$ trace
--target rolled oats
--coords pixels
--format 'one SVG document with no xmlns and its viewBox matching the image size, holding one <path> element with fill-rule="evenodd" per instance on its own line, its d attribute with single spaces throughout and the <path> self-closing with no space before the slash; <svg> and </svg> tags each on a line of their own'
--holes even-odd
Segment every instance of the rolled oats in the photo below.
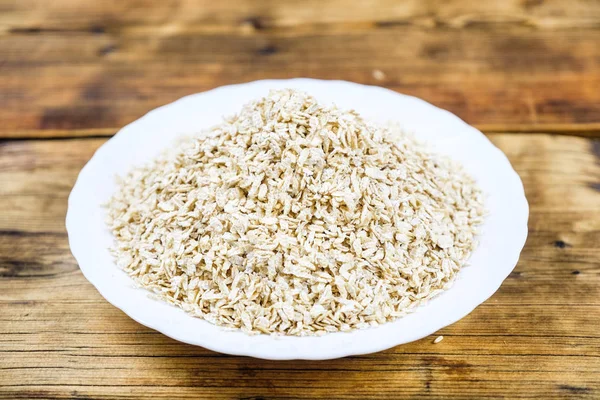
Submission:
<svg viewBox="0 0 600 400">
<path fill-rule="evenodd" d="M 313 97 L 295 90 L 279 90 L 244 106 L 240 113 L 230 117 L 204 135 L 187 139 L 170 152 L 131 172 L 118 182 L 118 189 L 108 205 L 108 224 L 115 238 L 113 252 L 118 264 L 144 288 L 193 315 L 222 326 L 238 328 L 250 333 L 305 335 L 365 328 L 396 319 L 449 286 L 475 247 L 476 226 L 483 218 L 482 192 L 458 164 L 433 153 L 396 128 L 385 128 L 366 122 L 355 112 L 319 105 Z"/>
</svg>

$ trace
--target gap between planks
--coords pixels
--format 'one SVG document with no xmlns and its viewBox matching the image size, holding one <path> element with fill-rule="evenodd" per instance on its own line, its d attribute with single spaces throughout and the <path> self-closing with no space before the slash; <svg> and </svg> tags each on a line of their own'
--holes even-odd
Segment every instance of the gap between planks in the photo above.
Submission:
<svg viewBox="0 0 600 400">
<path fill-rule="evenodd" d="M 521 124 L 515 125 L 508 124 L 504 125 L 496 124 L 475 124 L 473 126 L 485 134 L 513 133 L 514 134 L 548 134 L 572 136 L 588 138 L 600 138 L 600 122 L 596 123 L 566 124 L 545 124 L 525 125 Z M 108 138 L 114 136 L 121 128 L 113 128 L 66 129 L 55 129 L 49 130 L 41 129 L 0 132 L 0 141 L 9 140 L 49 140 L 68 139 L 91 138 Z"/>
</svg>

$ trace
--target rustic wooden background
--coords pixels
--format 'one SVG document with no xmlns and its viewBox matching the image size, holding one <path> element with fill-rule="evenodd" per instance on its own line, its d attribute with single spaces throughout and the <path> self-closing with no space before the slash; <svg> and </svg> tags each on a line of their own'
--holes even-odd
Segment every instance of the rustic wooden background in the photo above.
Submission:
<svg viewBox="0 0 600 400">
<path fill-rule="evenodd" d="M 600 398 L 600 4 L 597 0 L 379 1 L 121 0 L 0 0 L 0 398 L 131 398 L 149 395 L 156 398 L 422 398 L 428 395 L 439 398 Z M 383 86 L 420 97 L 449 110 L 481 129 L 510 159 L 523 180 L 531 207 L 529 239 L 516 269 L 494 296 L 463 320 L 439 332 L 446 339 L 433 345 L 434 336 L 376 354 L 319 362 L 296 361 L 276 362 L 223 355 L 174 341 L 136 323 L 102 299 L 82 275 L 68 248 L 64 222 L 68 195 L 80 168 L 117 129 L 153 108 L 188 94 L 227 84 L 265 78 L 300 77 L 347 80 Z"/>
</svg>

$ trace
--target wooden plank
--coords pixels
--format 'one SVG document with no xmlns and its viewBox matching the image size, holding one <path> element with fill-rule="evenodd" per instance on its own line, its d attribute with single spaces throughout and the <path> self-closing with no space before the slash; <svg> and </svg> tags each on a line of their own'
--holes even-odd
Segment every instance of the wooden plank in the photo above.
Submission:
<svg viewBox="0 0 600 400">
<path fill-rule="evenodd" d="M 278 36 L 274 34 L 243 36 L 216 36 L 174 35 L 162 37 L 132 36 L 116 37 L 107 45 L 106 40 L 63 38 L 69 44 L 62 44 L 51 35 L 35 37 L 17 36 L 4 39 L 0 54 L 5 61 L 0 77 L 3 98 L 0 116 L 4 122 L 1 131 L 106 128 L 116 129 L 156 107 L 186 95 L 226 84 L 266 78 L 289 78 L 303 76 L 326 79 L 345 79 L 367 84 L 381 85 L 400 92 L 420 97 L 457 114 L 470 123 L 482 125 L 546 125 L 587 123 L 596 124 L 600 119 L 600 92 L 592 89 L 600 86 L 600 66 L 593 60 L 598 59 L 597 32 L 529 31 L 525 28 L 494 31 L 485 30 L 470 34 L 461 31 L 423 30 L 406 27 L 397 27 L 342 35 L 317 34 L 295 37 Z M 381 70 L 386 76 L 381 82 L 372 75 L 374 70 Z M 12 40 L 20 52 L 4 50 Z"/>
<path fill-rule="evenodd" d="M 447 2 L 435 0 L 411 0 L 400 2 L 389 0 L 378 0 L 354 3 L 350 8 L 344 0 L 321 1 L 317 0 L 306 0 L 302 2 L 272 0 L 257 2 L 248 1 L 228 2 L 218 2 L 203 0 L 193 2 L 138 0 L 134 4 L 117 0 L 107 0 L 100 2 L 69 0 L 58 0 L 48 4 L 33 0 L 21 0 L 16 2 L 1 3 L 3 12 L 0 16 L 0 31 L 35 33 L 41 31 L 69 31 L 86 30 L 96 33 L 130 27 L 156 27 L 171 31 L 192 26 L 197 30 L 212 31 L 232 30 L 245 24 L 254 29 L 290 28 L 305 25 L 367 24 L 375 22 L 385 26 L 394 24 L 415 25 L 428 27 L 439 24 L 458 28 L 475 24 L 496 23 L 519 23 L 543 29 L 574 28 L 597 26 L 600 15 L 600 7 L 597 3 L 581 0 L 570 1 L 567 5 L 561 0 L 503 2 L 499 1 L 477 2 L 466 0 Z"/>
<path fill-rule="evenodd" d="M 408 381 L 400 386 L 397 382 L 389 383 L 393 376 L 389 375 L 372 381 L 373 377 L 369 374 L 369 381 L 353 382 L 352 378 L 358 373 L 344 372 L 337 374 L 323 374 L 321 379 L 304 381 L 305 386 L 295 390 L 272 387 L 267 390 L 254 387 L 241 388 L 237 387 L 216 387 L 208 385 L 204 387 L 171 387 L 162 385 L 117 387 L 43 385 L 37 385 L 26 391 L 22 391 L 20 387 L 9 387 L 6 393 L 8 399 L 22 398 L 27 399 L 40 397 L 54 399 L 95 398 L 122 399 L 124 392 L 129 398 L 143 397 L 172 399 L 175 392 L 177 398 L 244 399 L 330 399 L 335 396 L 351 399 L 363 399 L 367 396 L 373 399 L 406 398 L 410 399 L 429 398 L 443 399 L 454 398 L 488 398 L 487 393 L 503 392 L 503 388 L 508 387 L 512 398 L 528 398 L 561 399 L 570 398 L 593 399 L 593 390 L 586 386 L 557 385 L 555 391 L 544 389 L 549 386 L 546 382 L 532 381 L 510 381 L 504 380 L 493 382 L 471 381 L 454 379 L 451 383 L 443 381 L 435 385 L 431 382 L 441 375 L 450 375 L 450 371 L 430 373 L 431 379 L 424 379 L 425 386 Z M 296 373 L 284 374 L 290 381 L 295 381 Z M 441 393 L 448 394 L 440 396 L 433 393 Z M 259 380 L 269 385 L 270 381 Z M 254 376 L 261 376 L 260 372 Z M 334 383 L 329 383 L 332 378 Z"/>
<path fill-rule="evenodd" d="M 523 298 L 521 302 L 514 300 L 508 304 L 500 304 L 502 298 L 509 297 L 508 291 L 504 289 L 498 296 L 481 306 L 461 324 L 457 324 L 448 330 L 449 334 L 466 334 L 483 336 L 506 335 L 546 336 L 551 337 L 583 337 L 600 345 L 600 335 L 598 331 L 598 322 L 600 318 L 600 307 L 597 294 L 594 299 L 590 295 L 582 300 L 589 304 L 578 304 L 567 300 L 556 304 L 534 304 Z M 59 333 L 71 333 L 86 332 L 90 334 L 109 335 L 116 332 L 132 333 L 140 330 L 139 324 L 128 323 L 127 317 L 118 312 L 106 301 L 11 301 L 1 303 L 3 326 L 0 330 L 0 334 L 7 337 L 24 332 Z M 564 290 L 578 287 L 581 280 L 572 279 L 564 279 Z M 535 285 L 523 279 L 520 283 L 535 291 Z M 93 290 L 86 282 L 79 280 L 78 284 Z M 71 285 L 57 286 L 68 290 Z M 568 305 L 571 310 L 565 314 L 565 309 Z M 598 286 L 598 278 L 592 283 Z M 542 325 L 545 332 L 539 332 Z"/>
<path fill-rule="evenodd" d="M 374 380 L 381 381 L 367 389 L 367 393 L 372 393 L 373 389 L 383 389 L 384 381 L 401 372 L 404 379 L 389 383 L 388 389 L 390 393 L 399 392 L 405 383 L 420 389 L 427 370 L 437 370 L 439 378 L 436 384 L 457 381 L 456 374 L 475 381 L 486 380 L 495 377 L 502 381 L 513 381 L 523 374 L 529 375 L 527 381 L 537 380 L 549 384 L 557 383 L 556 372 L 564 372 L 562 378 L 565 382 L 592 380 L 597 369 L 597 360 L 590 356 L 562 355 L 545 356 L 454 354 L 443 352 L 430 355 L 417 355 L 389 352 L 380 354 L 376 359 L 358 357 L 320 362 L 272 362 L 220 356 L 213 357 L 203 356 L 201 364 L 197 357 L 152 357 L 152 363 L 146 368 L 142 367 L 150 357 L 120 357 L 85 355 L 76 355 L 58 352 L 20 354 L 19 365 L 28 369 L 27 374 L 19 381 L 28 386 L 43 385 L 102 385 L 106 383 L 106 374 L 112 372 L 111 386 L 152 386 L 158 383 L 167 387 L 212 386 L 225 387 L 233 375 L 237 377 L 231 386 L 241 388 L 255 386 L 258 382 L 251 374 L 242 372 L 247 368 L 253 371 L 272 387 L 293 392 L 303 388 L 319 373 L 327 375 L 333 390 L 343 391 L 343 382 L 333 383 L 345 374 L 349 375 L 342 379 L 355 385 Z M 9 386 L 15 382 L 14 368 L 7 373 L 0 375 L 0 385 Z M 577 365 L 576 369 L 569 371 L 564 368 L 564 364 Z M 537 364 L 529 363 L 534 357 L 538 359 Z M 196 375 L 194 384 L 190 379 L 190 375 Z M 182 371 L 173 371 L 175 366 Z M 293 372 L 295 379 L 289 379 Z M 164 378 L 158 380 L 156 374 Z"/>
<path fill-rule="evenodd" d="M 227 355 L 216 353 L 198 346 L 187 345 L 176 341 L 141 326 L 132 321 L 113 316 L 122 324 L 130 323 L 139 326 L 137 330 L 126 332 L 121 330 L 104 334 L 97 332 L 63 332 L 59 339 L 54 332 L 28 332 L 11 334 L 11 341 L 0 342 L 0 353 L 14 352 L 15 345 L 20 344 L 25 357 L 30 357 L 36 353 L 51 354 L 73 357 L 133 357 L 198 357 L 227 358 Z M 487 336 L 467 333 L 454 333 L 450 327 L 439 332 L 444 338 L 441 346 L 431 346 L 431 340 L 437 335 L 375 354 L 347 357 L 368 360 L 380 359 L 386 361 L 400 354 L 408 356 L 419 355 L 440 355 L 444 354 L 517 356 L 579 356 L 586 355 L 593 357 L 600 355 L 597 340 L 582 340 L 581 336 L 556 337 L 547 335 L 497 334 Z"/>
<path fill-rule="evenodd" d="M 439 344 L 431 343 L 436 335 L 380 353 L 321 362 L 299 361 L 277 362 L 227 356 L 177 342 L 140 325 L 106 302 L 83 277 L 69 251 L 63 223 L 67 196 L 79 170 L 105 139 L 84 139 L 5 141 L 0 147 L 0 208 L 7 211 L 0 215 L 0 398 L 133 398 L 142 394 L 159 398 L 185 397 L 236 398 L 420 398 L 427 395 L 439 398 L 485 397 L 598 398 L 600 391 L 600 280 L 600 233 L 598 140 L 567 136 L 511 134 L 489 134 L 489 138 L 506 153 L 523 180 L 531 207 L 529 238 L 517 267 L 492 298 L 459 322 L 438 332 L 446 338 Z"/>
</svg>

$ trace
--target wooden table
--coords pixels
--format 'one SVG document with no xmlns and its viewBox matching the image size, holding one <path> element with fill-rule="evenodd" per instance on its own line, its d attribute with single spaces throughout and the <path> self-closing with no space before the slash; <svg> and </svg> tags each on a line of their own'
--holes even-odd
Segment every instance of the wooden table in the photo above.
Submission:
<svg viewBox="0 0 600 400">
<path fill-rule="evenodd" d="M 15 398 L 225 398 L 441 398 L 600 398 L 600 2 L 579 0 L 465 1 L 316 1 L 245 1 L 0 0 L 0 398 Z M 265 78 L 288 78 L 300 76 L 348 80 L 385 87 L 420 97 L 449 110 L 481 129 L 509 158 L 523 180 L 530 205 L 529 238 L 517 267 L 494 296 L 467 317 L 433 336 L 379 353 L 321 362 L 294 361 L 276 362 L 224 355 L 177 342 L 140 325 L 106 302 L 84 278 L 68 249 L 64 220 L 68 196 L 78 172 L 98 147 L 122 126 L 153 108 L 185 95 L 225 84 Z M 431 343 L 438 334 L 446 338 L 439 344 Z"/>
</svg>

